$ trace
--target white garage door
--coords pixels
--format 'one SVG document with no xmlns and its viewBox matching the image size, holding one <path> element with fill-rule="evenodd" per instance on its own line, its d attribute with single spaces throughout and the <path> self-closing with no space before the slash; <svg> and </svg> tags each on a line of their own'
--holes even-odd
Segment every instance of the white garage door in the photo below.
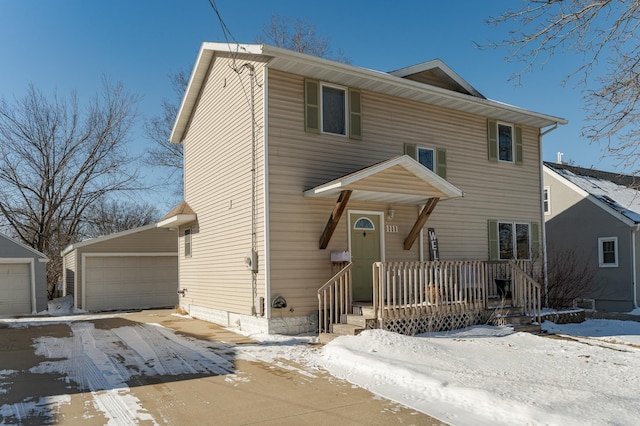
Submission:
<svg viewBox="0 0 640 426">
<path fill-rule="evenodd" d="M 177 304 L 177 258 L 168 256 L 86 256 L 84 275 L 86 304 L 83 309 L 93 311 L 172 307 Z"/>
<path fill-rule="evenodd" d="M 0 315 L 29 314 L 32 312 L 31 305 L 31 293 L 30 264 L 26 263 L 0 263 Z"/>
</svg>

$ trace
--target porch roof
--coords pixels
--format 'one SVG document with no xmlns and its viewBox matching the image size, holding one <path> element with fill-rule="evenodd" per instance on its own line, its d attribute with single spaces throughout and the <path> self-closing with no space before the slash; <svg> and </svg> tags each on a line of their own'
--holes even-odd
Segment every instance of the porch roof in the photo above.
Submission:
<svg viewBox="0 0 640 426">
<path fill-rule="evenodd" d="M 380 202 L 392 204 L 424 204 L 431 198 L 447 199 L 464 196 L 463 191 L 425 167 L 409 156 L 403 155 L 368 167 L 325 183 L 305 191 L 304 196 L 336 199 L 342 191 L 348 190 L 352 191 L 351 199 L 370 202 Z"/>
</svg>

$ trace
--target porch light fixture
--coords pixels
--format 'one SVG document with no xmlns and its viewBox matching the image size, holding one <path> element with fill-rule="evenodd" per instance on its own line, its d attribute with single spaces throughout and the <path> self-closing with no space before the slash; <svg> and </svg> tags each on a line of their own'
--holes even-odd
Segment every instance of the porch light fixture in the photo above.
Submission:
<svg viewBox="0 0 640 426">
<path fill-rule="evenodd" d="M 393 219 L 395 214 L 395 210 L 393 208 L 389 207 L 387 211 L 387 217 L 390 221 L 391 220 Z"/>
</svg>

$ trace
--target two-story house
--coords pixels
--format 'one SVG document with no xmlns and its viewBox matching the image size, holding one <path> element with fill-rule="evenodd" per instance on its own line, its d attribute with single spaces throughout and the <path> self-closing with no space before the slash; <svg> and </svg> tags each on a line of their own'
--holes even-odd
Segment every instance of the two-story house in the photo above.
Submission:
<svg viewBox="0 0 640 426">
<path fill-rule="evenodd" d="M 394 318 L 410 313 L 415 317 L 428 306 L 447 305 L 449 313 L 480 309 L 496 287 L 487 277 L 488 261 L 532 259 L 541 252 L 542 195 L 541 140 L 545 129 L 567 121 L 487 99 L 438 59 L 388 73 L 362 68 L 266 45 L 230 45 L 226 43 L 203 43 L 170 139 L 184 146 L 184 202 L 161 220 L 158 226 L 179 228 L 179 287 L 181 307 L 195 317 L 248 330 L 290 334 L 325 329 L 326 322 L 338 322 L 357 305 L 372 305 L 379 317 Z M 514 283 L 514 293 L 527 300 L 531 296 Z"/>
</svg>

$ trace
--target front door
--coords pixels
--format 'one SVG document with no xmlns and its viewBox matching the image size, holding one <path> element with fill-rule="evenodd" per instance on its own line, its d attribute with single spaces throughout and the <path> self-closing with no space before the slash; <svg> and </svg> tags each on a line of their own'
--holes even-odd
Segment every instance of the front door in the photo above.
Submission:
<svg viewBox="0 0 640 426">
<path fill-rule="evenodd" d="M 349 217 L 351 253 L 351 259 L 353 264 L 352 271 L 352 281 L 353 285 L 352 296 L 354 301 L 373 301 L 373 292 L 372 267 L 373 263 L 381 260 L 380 222 L 380 218 L 377 214 L 355 213 L 350 213 Z"/>
</svg>

